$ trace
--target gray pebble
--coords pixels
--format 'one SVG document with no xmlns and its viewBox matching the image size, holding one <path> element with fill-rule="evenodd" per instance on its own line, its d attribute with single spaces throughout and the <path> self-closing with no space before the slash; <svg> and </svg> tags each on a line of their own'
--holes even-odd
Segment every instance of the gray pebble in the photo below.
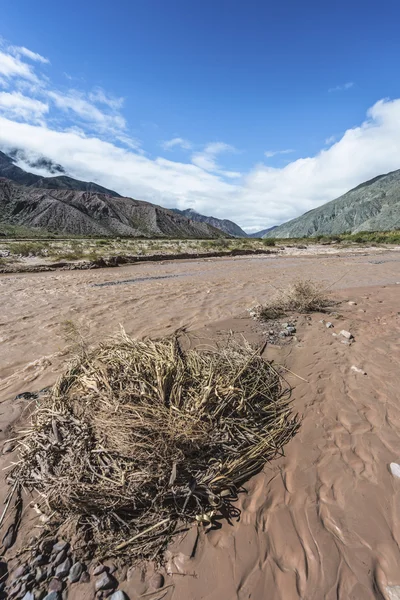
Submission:
<svg viewBox="0 0 400 600">
<path fill-rule="evenodd" d="M 353 335 L 349 332 L 345 330 L 341 330 L 340 333 L 340 334 L 348 340 L 352 339 L 353 337 Z"/>
<path fill-rule="evenodd" d="M 43 600 L 60 600 L 61 596 L 60 592 L 52 591 L 45 596 Z"/>
<path fill-rule="evenodd" d="M 97 580 L 95 584 L 95 587 L 96 591 L 112 589 L 115 588 L 117 583 L 115 579 L 106 572 L 105 572 L 101 574 L 101 575 Z"/>
<path fill-rule="evenodd" d="M 76 562 L 71 568 L 69 575 L 69 580 L 72 584 L 73 583 L 77 582 L 80 578 L 82 574 L 84 569 L 84 565 L 80 562 Z"/>
<path fill-rule="evenodd" d="M 327 322 L 326 325 L 327 328 L 332 328 L 333 326 L 334 325 L 330 322 Z"/>
<path fill-rule="evenodd" d="M 292 334 L 296 333 L 296 328 L 293 326 L 287 326 L 286 329 L 290 334 Z"/>
<path fill-rule="evenodd" d="M 64 562 L 67 557 L 67 549 L 65 548 L 62 550 L 57 554 L 52 562 L 53 566 L 56 567 L 62 563 Z"/>
<path fill-rule="evenodd" d="M 52 553 L 57 554 L 63 550 L 66 549 L 68 549 L 69 545 L 68 542 L 62 541 L 58 541 L 60 542 L 55 543 L 52 549 Z"/>
<path fill-rule="evenodd" d="M 82 583 L 88 583 L 90 581 L 90 577 L 88 572 L 86 571 L 84 571 L 81 576 L 79 582 Z"/>
<path fill-rule="evenodd" d="M 33 592 L 29 591 L 28 592 L 27 591 L 23 597 L 23 600 L 34 600 L 34 596 Z"/>
<path fill-rule="evenodd" d="M 47 563 L 47 557 L 42 554 L 40 554 L 36 556 L 32 562 L 32 565 L 36 567 L 37 566 L 41 566 Z"/>
<path fill-rule="evenodd" d="M 110 600 L 129 600 L 128 596 L 122 591 L 120 589 L 112 594 Z"/>
<path fill-rule="evenodd" d="M 71 561 L 69 558 L 65 558 L 67 559 L 57 567 L 56 570 L 55 575 L 60 578 L 64 577 L 68 575 L 71 568 Z"/>
<path fill-rule="evenodd" d="M 101 564 L 100 564 L 96 566 L 93 571 L 93 575 L 97 576 L 104 572 L 106 569 L 105 565 Z"/>
<path fill-rule="evenodd" d="M 39 583 L 40 582 L 44 579 L 45 579 L 45 575 L 44 571 L 41 567 L 37 567 L 35 573 L 35 581 Z"/>
</svg>

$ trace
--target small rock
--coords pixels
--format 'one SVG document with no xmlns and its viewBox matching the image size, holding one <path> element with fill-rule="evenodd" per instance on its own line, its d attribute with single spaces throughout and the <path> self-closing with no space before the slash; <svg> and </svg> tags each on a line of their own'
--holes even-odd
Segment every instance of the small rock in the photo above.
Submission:
<svg viewBox="0 0 400 600">
<path fill-rule="evenodd" d="M 15 442 L 9 441 L 11 442 L 5 442 L 3 446 L 2 453 L 5 454 L 12 452 L 15 448 L 16 445 Z"/>
<path fill-rule="evenodd" d="M 128 596 L 122 591 L 120 589 L 112 594 L 110 600 L 129 600 Z"/>
<path fill-rule="evenodd" d="M 342 344 L 350 346 L 352 344 L 352 340 L 350 340 L 344 339 L 346 340 L 341 340 L 341 342 Z"/>
<path fill-rule="evenodd" d="M 56 570 L 55 575 L 58 577 L 62 578 L 68 575 L 71 568 L 71 562 L 70 558 L 66 558 L 66 560 L 57 567 Z"/>
<path fill-rule="evenodd" d="M 161 588 L 164 584 L 164 576 L 160 573 L 156 573 L 150 578 L 149 583 L 149 589 L 156 590 Z"/>
<path fill-rule="evenodd" d="M 40 543 L 39 547 L 41 552 L 46 555 L 49 555 L 52 551 L 55 544 L 54 540 L 46 539 Z"/>
<path fill-rule="evenodd" d="M 56 556 L 52 562 L 53 566 L 56 567 L 62 563 L 64 562 L 67 557 L 67 549 L 65 548 L 59 552 Z"/>
<path fill-rule="evenodd" d="M 288 336 L 289 335 L 287 331 L 283 331 L 279 332 L 278 336 L 281 338 L 284 338 Z"/>
<path fill-rule="evenodd" d="M 327 322 L 326 324 L 326 328 L 332 328 L 334 327 L 332 323 L 331 322 Z"/>
<path fill-rule="evenodd" d="M 69 580 L 72 584 L 73 583 L 77 582 L 80 578 L 82 574 L 84 569 L 84 565 L 80 562 L 76 562 L 71 568 L 69 575 Z"/>
<path fill-rule="evenodd" d="M 117 568 L 115 564 L 114 563 L 110 563 L 108 566 L 108 572 L 111 574 L 115 573 L 117 570 Z"/>
<path fill-rule="evenodd" d="M 79 581 L 81 583 L 88 583 L 90 580 L 89 572 L 85 571 L 81 574 Z"/>
<path fill-rule="evenodd" d="M 348 304 L 351 305 L 356 305 L 358 304 L 354 301 L 349 301 Z"/>
<path fill-rule="evenodd" d="M 274 335 L 274 330 L 270 329 L 272 330 L 269 330 L 269 335 L 272 336 Z"/>
<path fill-rule="evenodd" d="M 57 578 L 53 578 L 50 582 L 48 587 L 48 591 L 51 592 L 61 592 L 63 588 L 63 585 L 61 580 Z"/>
<path fill-rule="evenodd" d="M 390 468 L 392 475 L 393 475 L 400 478 L 400 465 L 396 463 L 392 462 L 391 464 L 390 462 Z"/>
<path fill-rule="evenodd" d="M 349 332 L 345 330 L 341 330 L 340 333 L 340 334 L 348 340 L 352 339 L 353 337 L 353 335 Z"/>
<path fill-rule="evenodd" d="M 32 562 L 32 564 L 34 567 L 38 566 L 42 566 L 47 563 L 47 558 L 45 555 L 41 554 L 40 554 L 36 556 Z"/>
<path fill-rule="evenodd" d="M 34 600 L 34 595 L 32 591 L 29 591 L 25 593 L 22 600 Z"/>
<path fill-rule="evenodd" d="M 46 567 L 46 577 L 47 579 L 51 577 L 53 575 L 54 569 L 53 564 L 52 566 L 51 564 Z"/>
<path fill-rule="evenodd" d="M 98 564 L 93 570 L 93 575 L 95 576 L 99 575 L 105 571 L 106 569 L 105 565 L 102 564 Z"/>
<path fill-rule="evenodd" d="M 39 566 L 36 570 L 35 575 L 35 581 L 38 583 L 45 579 L 45 575 L 44 570 L 40 567 Z"/>
<path fill-rule="evenodd" d="M 15 580 L 21 577 L 26 574 L 28 570 L 28 566 L 25 564 L 21 564 L 12 574 L 13 579 Z"/>
<path fill-rule="evenodd" d="M 57 554 L 65 549 L 68 549 L 69 545 L 68 542 L 62 541 L 58 541 L 60 542 L 55 543 L 52 549 L 52 553 L 55 554 Z"/>
<path fill-rule="evenodd" d="M 117 583 L 115 579 L 106 572 L 105 572 L 101 574 L 101 575 L 97 580 L 95 584 L 95 587 L 96 591 L 104 590 L 113 589 L 116 587 Z"/>
<path fill-rule="evenodd" d="M 35 600 L 43 600 L 43 599 L 45 595 L 45 590 L 41 589 L 37 589 L 33 590 Z"/>
<path fill-rule="evenodd" d="M 45 596 L 43 600 L 59 600 L 61 599 L 61 595 L 59 592 L 53 591 L 52 591 Z"/>
<path fill-rule="evenodd" d="M 296 332 L 296 328 L 293 326 L 287 326 L 286 329 L 289 334 L 294 334 Z"/>
<path fill-rule="evenodd" d="M 355 372 L 363 375 L 367 375 L 367 373 L 361 369 L 357 367 L 354 364 L 351 368 L 351 370 Z"/>
</svg>

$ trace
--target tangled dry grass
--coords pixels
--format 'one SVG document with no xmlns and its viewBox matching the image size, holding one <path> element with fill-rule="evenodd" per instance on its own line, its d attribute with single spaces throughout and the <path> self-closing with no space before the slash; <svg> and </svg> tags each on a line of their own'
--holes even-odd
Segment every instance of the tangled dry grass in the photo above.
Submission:
<svg viewBox="0 0 400 600">
<path fill-rule="evenodd" d="M 327 294 L 327 288 L 318 283 L 311 280 L 298 280 L 287 287 L 276 291 L 275 293 L 265 304 L 254 307 L 251 311 L 255 319 L 266 320 L 277 319 L 284 316 L 290 312 L 308 313 L 311 312 L 322 312 L 332 305 L 332 301 Z"/>
<path fill-rule="evenodd" d="M 61 524 L 83 539 L 82 553 L 109 556 L 128 553 L 134 559 L 159 557 L 174 532 L 183 524 L 196 521 L 209 528 L 216 517 L 229 514 L 231 503 L 243 483 L 278 453 L 295 433 L 300 421 L 291 414 L 290 389 L 272 364 L 265 361 L 250 346 L 230 341 L 223 349 L 202 351 L 192 350 L 183 352 L 176 339 L 137 341 L 122 333 L 119 337 L 83 354 L 72 363 L 34 413 L 31 428 L 23 434 L 20 444 L 20 459 L 10 475 L 10 483 L 33 492 L 48 525 L 55 527 Z"/>
</svg>

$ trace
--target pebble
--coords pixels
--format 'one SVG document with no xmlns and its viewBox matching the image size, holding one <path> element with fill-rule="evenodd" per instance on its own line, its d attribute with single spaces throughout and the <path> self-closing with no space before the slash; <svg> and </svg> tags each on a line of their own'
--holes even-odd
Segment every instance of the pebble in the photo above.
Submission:
<svg viewBox="0 0 400 600">
<path fill-rule="evenodd" d="M 95 584 L 95 587 L 96 591 L 112 589 L 116 587 L 116 580 L 106 572 L 105 572 L 101 574 L 101 575 L 97 580 Z"/>
<path fill-rule="evenodd" d="M 68 549 L 69 545 L 67 542 L 63 541 L 58 541 L 60 542 L 56 542 L 53 546 L 52 551 L 53 554 L 57 554 L 65 549 Z"/>
<path fill-rule="evenodd" d="M 79 582 L 82 583 L 88 583 L 90 580 L 89 572 L 85 571 L 81 574 Z"/>
<path fill-rule="evenodd" d="M 105 565 L 101 564 L 100 564 L 96 566 L 93 571 L 93 575 L 97 576 L 104 572 L 106 569 Z"/>
<path fill-rule="evenodd" d="M 155 590 L 160 589 L 164 584 L 164 576 L 160 573 L 156 573 L 150 578 L 149 583 L 149 588 Z"/>
<path fill-rule="evenodd" d="M 332 323 L 331 322 L 327 322 L 326 325 L 327 328 L 332 328 L 334 327 Z"/>
<path fill-rule="evenodd" d="M 47 563 L 47 558 L 42 554 L 38 554 L 32 562 L 32 565 L 36 567 L 37 566 L 41 566 Z"/>
<path fill-rule="evenodd" d="M 61 595 L 59 592 L 53 591 L 52 591 L 45 596 L 43 600 L 59 600 L 61 599 Z"/>
<path fill-rule="evenodd" d="M 35 577 L 35 581 L 39 583 L 40 582 L 44 579 L 45 579 L 45 574 L 42 568 L 41 567 L 37 567 L 39 568 L 36 568 Z"/>
<path fill-rule="evenodd" d="M 80 578 L 82 574 L 84 569 L 84 565 L 80 562 L 76 562 L 71 568 L 69 575 L 69 580 L 72 584 L 73 583 L 77 582 Z"/>
<path fill-rule="evenodd" d="M 340 334 L 348 340 L 352 339 L 353 337 L 353 335 L 349 332 L 345 330 L 341 330 L 340 333 Z"/>
<path fill-rule="evenodd" d="M 63 588 L 63 585 L 60 579 L 56 578 L 53 578 L 50 582 L 48 588 L 49 592 L 53 592 L 51 591 L 57 592 L 61 592 Z"/>
<path fill-rule="evenodd" d="M 358 304 L 354 301 L 349 301 L 348 304 L 351 305 L 356 305 Z"/>
<path fill-rule="evenodd" d="M 112 594 L 110 600 L 129 600 L 128 597 L 123 591 L 119 590 Z"/>
<path fill-rule="evenodd" d="M 55 544 L 54 540 L 46 539 L 41 542 L 39 547 L 41 552 L 46 555 L 50 554 L 52 551 Z"/>
<path fill-rule="evenodd" d="M 390 468 L 392 475 L 393 475 L 400 478 L 400 465 L 396 463 L 392 462 L 391 464 L 390 462 Z"/>
<path fill-rule="evenodd" d="M 67 557 L 67 549 L 65 548 L 59 552 L 56 556 L 52 562 L 53 566 L 56 567 L 62 563 L 64 562 Z"/>
<path fill-rule="evenodd" d="M 296 332 L 296 328 L 294 326 L 290 326 L 290 325 L 286 327 L 286 329 L 289 333 L 290 334 L 294 334 Z"/>
<path fill-rule="evenodd" d="M 25 564 L 21 564 L 13 573 L 13 579 L 17 579 L 21 577 L 27 573 L 28 569 L 27 565 Z"/>
<path fill-rule="evenodd" d="M 28 592 L 27 591 L 23 597 L 23 600 L 34 600 L 34 596 L 33 592 L 29 591 Z"/>
<path fill-rule="evenodd" d="M 61 578 L 67 576 L 71 568 L 71 561 L 69 558 L 65 558 L 67 559 L 57 567 L 55 574 L 56 576 Z"/>
<path fill-rule="evenodd" d="M 355 372 L 363 375 L 367 375 L 367 373 L 361 369 L 354 365 L 351 368 L 351 370 Z"/>
</svg>

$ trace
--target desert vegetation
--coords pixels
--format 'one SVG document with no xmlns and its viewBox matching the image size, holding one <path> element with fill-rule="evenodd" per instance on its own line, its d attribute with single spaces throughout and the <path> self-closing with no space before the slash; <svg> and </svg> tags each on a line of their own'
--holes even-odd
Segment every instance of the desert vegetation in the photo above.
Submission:
<svg viewBox="0 0 400 600">
<path fill-rule="evenodd" d="M 47 395 L 40 400 L 30 428 L 22 434 L 19 444 L 20 458 L 10 473 L 9 482 L 15 491 L 28 490 L 34 497 L 47 529 L 75 536 L 77 552 L 102 556 L 130 554 L 133 559 L 158 557 L 173 534 L 186 523 L 198 523 L 207 529 L 219 518 L 233 515 L 232 503 L 242 485 L 269 460 L 274 457 L 297 431 L 300 422 L 291 412 L 291 391 L 275 365 L 262 359 L 259 351 L 246 344 L 229 340 L 225 346 L 214 350 L 182 350 L 177 338 L 165 338 L 155 342 L 131 339 L 123 331 L 118 337 L 90 350 L 80 344 L 80 352 Z"/>
</svg>

